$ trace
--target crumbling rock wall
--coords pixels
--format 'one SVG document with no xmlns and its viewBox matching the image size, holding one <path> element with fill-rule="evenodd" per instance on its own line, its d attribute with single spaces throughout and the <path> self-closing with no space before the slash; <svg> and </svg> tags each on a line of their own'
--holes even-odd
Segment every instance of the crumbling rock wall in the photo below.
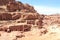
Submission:
<svg viewBox="0 0 60 40">
<path fill-rule="evenodd" d="M 32 26 L 29 24 L 23 24 L 21 25 L 11 26 L 8 28 L 12 31 L 30 31 Z"/>
<path fill-rule="evenodd" d="M 12 19 L 12 15 L 7 13 L 0 13 L 0 20 L 11 20 Z"/>
<path fill-rule="evenodd" d="M 29 30 L 27 31 L 31 30 L 31 27 L 37 25 L 35 26 L 39 27 L 37 26 L 42 27 L 42 19 L 43 19 L 42 15 L 39 15 L 34 8 L 34 7 L 28 4 L 24 4 L 21 2 L 13 0 L 0 0 L 0 21 L 3 21 L 1 20 L 5 21 L 9 21 L 10 24 L 6 23 L 8 22 L 4 23 L 6 22 L 1 23 L 0 31 L 9 31 L 7 32 L 12 31 L 24 31 L 22 30 L 26 31 Z M 3 27 L 5 26 L 6 24 L 6 27 Z M 15 25 L 18 24 L 20 25 Z M 11 25 L 13 26 L 8 26 Z M 3 12 L 2 13 L 2 11 L 3 11 Z M 37 20 L 39 21 L 36 21 Z M 24 25 L 23 26 L 23 24 L 24 24 Z M 25 26 L 25 24 L 26 24 L 26 25 Z M 3 25 L 3 26 L 2 26 L 2 25 Z"/>
<path fill-rule="evenodd" d="M 24 4 L 21 2 L 20 2 L 13 0 L 0 0 L 1 4 L 0 2 L 0 11 L 4 10 L 2 11 L 4 12 L 0 12 L 0 20 L 3 21 L 1 20 L 6 21 L 11 21 L 9 23 L 11 24 L 5 23 L 0 24 L 3 25 L 3 26 L 1 26 L 0 30 L 3 31 L 22 31 L 29 30 L 27 31 L 31 30 L 32 25 L 33 26 L 37 26 L 38 28 L 42 28 L 43 24 L 42 20 L 44 19 L 44 15 L 41 15 L 37 13 L 33 6 L 32 6 L 28 4 Z M 5 26 L 6 24 L 6 27 L 3 27 Z M 18 24 L 20 25 L 15 25 Z M 22 25 L 25 24 L 27 25 Z M 9 27 L 9 25 L 10 25 L 10 26 Z M 12 25 L 12 26 L 11 27 L 11 25 Z"/>
<path fill-rule="evenodd" d="M 25 25 L 20 26 L 20 24 L 25 23 L 27 25 L 27 27 L 29 27 L 29 28 L 26 28 L 27 31 L 29 29 L 30 30 L 31 28 L 29 27 L 29 25 L 32 27 L 32 24 L 34 26 L 36 25 L 36 26 L 41 28 L 42 27 L 42 21 L 43 19 L 42 19 L 42 16 L 38 15 L 37 13 L 27 13 L 27 14 L 23 13 L 24 15 L 21 14 L 21 13 L 12 13 L 11 15 L 10 13 L 2 13 L 0 14 L 0 20 L 3 20 L 3 21 L 6 20 L 7 21 L 8 20 L 8 21 L 11 20 L 14 21 L 15 20 L 16 22 L 15 23 L 20 23 L 19 25 L 14 26 L 14 25 L 10 26 L 10 28 L 9 28 L 12 31 L 13 30 L 13 31 L 19 31 L 19 30 L 22 30 L 23 31 L 22 28 L 24 29 Z M 33 17 L 28 17 L 29 16 L 32 15 Z M 8 28 L 5 29 L 3 28 L 4 30 L 7 30 Z M 38 20 L 37 22 L 36 20 Z M 28 24 L 30 24 L 28 25 Z M 23 27 L 21 28 L 21 27 Z M 34 14 L 34 15 L 33 15 Z M 24 15 L 25 15 L 25 16 Z M 40 18 L 41 17 L 41 18 Z M 13 24 L 13 23 L 12 23 Z M 10 24 L 9 24 L 10 25 Z M 8 27 L 8 26 L 7 26 Z M 21 29 L 20 28 L 21 28 Z M 30 28 L 30 29 L 29 28 Z M 0 29 L 1 30 L 1 29 Z"/>
</svg>

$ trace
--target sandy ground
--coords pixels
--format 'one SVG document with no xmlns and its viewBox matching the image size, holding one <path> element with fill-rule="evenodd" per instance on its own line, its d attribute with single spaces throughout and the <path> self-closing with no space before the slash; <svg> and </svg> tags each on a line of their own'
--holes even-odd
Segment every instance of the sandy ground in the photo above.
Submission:
<svg viewBox="0 0 60 40">
<path fill-rule="evenodd" d="M 0 40 L 60 40 L 60 32 L 54 32 L 50 31 L 45 34 L 41 35 L 40 34 L 40 29 L 34 28 L 30 31 L 26 32 L 23 33 L 24 36 L 21 38 L 16 38 L 16 35 L 22 34 L 21 33 L 17 31 L 13 31 L 10 33 L 5 32 L 1 31 L 0 32 L 1 36 L 0 34 Z"/>
</svg>

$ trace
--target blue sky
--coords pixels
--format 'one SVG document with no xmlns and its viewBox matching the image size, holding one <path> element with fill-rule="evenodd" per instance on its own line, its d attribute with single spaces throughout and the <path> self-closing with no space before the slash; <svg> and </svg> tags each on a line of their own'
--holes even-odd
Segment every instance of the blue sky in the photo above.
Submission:
<svg viewBox="0 0 60 40">
<path fill-rule="evenodd" d="M 16 1 L 21 1 L 21 2 L 30 4 L 30 5 L 34 6 L 35 10 L 38 10 L 36 11 L 42 14 L 53 14 L 60 13 L 60 0 L 18 0 Z"/>
</svg>

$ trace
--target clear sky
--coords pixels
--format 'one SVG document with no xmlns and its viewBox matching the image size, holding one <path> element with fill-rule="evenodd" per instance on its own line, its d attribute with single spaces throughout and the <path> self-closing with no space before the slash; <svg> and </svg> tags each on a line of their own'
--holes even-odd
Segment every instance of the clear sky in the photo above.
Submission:
<svg viewBox="0 0 60 40">
<path fill-rule="evenodd" d="M 37 10 L 37 12 L 44 14 L 53 14 L 60 13 L 60 0 L 18 0 L 16 1 L 21 1 L 23 3 L 27 3 L 33 6 L 34 6 L 35 10 Z"/>
</svg>

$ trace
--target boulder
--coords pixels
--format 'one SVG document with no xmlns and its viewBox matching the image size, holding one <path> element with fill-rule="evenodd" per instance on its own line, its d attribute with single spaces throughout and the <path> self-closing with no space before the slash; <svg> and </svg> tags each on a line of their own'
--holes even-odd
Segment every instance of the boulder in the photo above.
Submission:
<svg viewBox="0 0 60 40">
<path fill-rule="evenodd" d="M 15 20 L 21 18 L 21 13 L 16 13 L 12 15 L 12 20 Z"/>
<path fill-rule="evenodd" d="M 25 14 L 25 15 L 24 19 L 27 20 L 34 20 L 38 19 L 39 15 L 38 13 L 28 13 L 30 14 Z"/>
<path fill-rule="evenodd" d="M 1 13 L 0 16 L 0 20 L 11 20 L 12 19 L 12 15 L 7 13 Z"/>
<path fill-rule="evenodd" d="M 29 31 L 31 29 L 31 25 L 25 24 L 27 25 L 19 25 L 13 26 L 9 26 L 9 29 L 12 31 Z"/>
<path fill-rule="evenodd" d="M 35 21 L 33 20 L 27 20 L 27 24 L 31 24 L 35 25 Z"/>
<path fill-rule="evenodd" d="M 46 34 L 48 31 L 46 28 L 42 28 L 41 30 L 40 28 L 40 35 Z"/>
<path fill-rule="evenodd" d="M 37 28 L 42 28 L 43 24 L 44 23 L 40 20 L 39 20 L 35 22 L 37 23 L 35 24 L 39 27 Z"/>
</svg>

